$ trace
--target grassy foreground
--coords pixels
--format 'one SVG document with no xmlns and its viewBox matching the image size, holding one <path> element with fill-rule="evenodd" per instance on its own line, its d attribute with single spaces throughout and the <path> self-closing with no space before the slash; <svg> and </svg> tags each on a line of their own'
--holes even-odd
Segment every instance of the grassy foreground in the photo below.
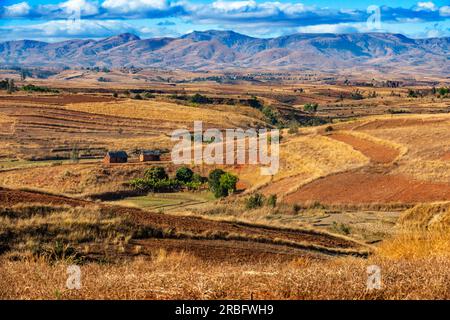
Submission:
<svg viewBox="0 0 450 320">
<path fill-rule="evenodd" d="M 369 258 L 344 257 L 324 260 L 298 258 L 289 262 L 271 261 L 258 261 L 243 263 L 206 261 L 182 252 L 155 251 L 148 255 L 112 263 L 95 261 L 81 264 L 82 278 L 82 288 L 78 290 L 66 290 L 67 268 L 74 260 L 64 258 L 49 260 L 47 255 L 18 255 L 4 254 L 0 259 L 0 299 L 251 299 L 450 299 L 450 291 L 448 284 L 450 280 L 450 237 L 444 224 L 440 231 L 418 228 L 414 231 L 400 232 L 392 238 L 385 240 Z M 96 212 L 83 219 L 76 210 L 69 215 L 65 213 L 48 212 L 43 208 L 44 213 L 63 224 L 70 225 L 73 232 L 66 237 L 79 240 L 93 234 L 92 223 L 103 225 L 104 229 L 95 229 L 96 235 L 115 243 L 118 236 L 127 236 L 128 228 L 123 229 L 121 219 L 108 215 L 100 217 Z M 24 242 L 26 236 L 32 239 L 35 234 L 30 232 L 29 225 L 44 227 L 38 217 L 31 217 L 25 207 L 17 211 L 24 221 L 11 221 L 18 218 L 13 214 L 5 214 L 2 222 L 6 229 L 17 231 L 17 244 Z M 400 223 L 410 223 L 419 212 L 428 212 L 446 216 L 448 207 L 445 203 L 431 206 L 419 206 L 404 213 Z M 381 268 L 382 286 L 380 290 L 367 290 L 367 266 L 376 265 Z M 87 228 L 90 232 L 86 234 L 81 232 Z M 86 225 L 77 231 L 76 226 Z M 114 233 L 118 228 L 121 234 Z M 25 234 L 19 230 L 28 230 Z"/>
</svg>

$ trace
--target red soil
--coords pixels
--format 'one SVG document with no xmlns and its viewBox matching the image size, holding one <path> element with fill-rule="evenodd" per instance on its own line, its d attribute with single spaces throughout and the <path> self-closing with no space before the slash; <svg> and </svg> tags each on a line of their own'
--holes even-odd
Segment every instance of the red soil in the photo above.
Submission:
<svg viewBox="0 0 450 320">
<path fill-rule="evenodd" d="M 356 126 L 358 130 L 366 130 L 385 129 L 398 128 L 402 127 L 415 126 L 429 126 L 434 124 L 446 122 L 446 119 L 378 119 L 359 126 Z"/>
<path fill-rule="evenodd" d="M 85 103 L 104 102 L 108 102 L 116 100 L 115 98 L 106 96 L 80 95 L 27 95 L 25 96 L 1 96 L 0 100 L 4 101 L 8 101 L 30 103 L 36 103 L 49 104 L 62 105 L 74 103 Z"/>
<path fill-rule="evenodd" d="M 359 151 L 376 163 L 389 163 L 393 161 L 398 157 L 399 153 L 396 149 L 386 146 L 367 140 L 350 135 L 340 133 L 336 133 L 329 136 L 329 137 L 339 141 L 343 142 L 352 146 L 355 150 Z"/>
<path fill-rule="evenodd" d="M 417 203 L 450 200 L 450 184 L 444 183 L 435 183 L 413 180 L 401 175 L 386 175 L 374 173 L 363 173 L 347 172 L 326 177 L 315 181 L 303 187 L 296 192 L 287 196 L 284 200 L 289 203 L 299 203 L 313 201 L 318 201 L 325 204 L 356 204 L 379 203 Z"/>
<path fill-rule="evenodd" d="M 227 262 L 240 263 L 253 262 L 259 262 L 263 263 L 269 261 L 290 261 L 294 258 L 324 259 L 324 256 L 310 251 L 297 249 L 284 246 L 250 242 L 246 241 L 238 241 L 208 240 L 210 241 L 185 239 L 182 241 L 174 239 L 146 239 L 144 240 L 132 241 L 134 244 L 142 246 L 145 252 L 152 252 L 162 248 L 168 252 L 187 252 L 203 260 Z"/>
<path fill-rule="evenodd" d="M 445 153 L 442 157 L 442 160 L 446 161 L 450 161 L 450 152 Z"/>
</svg>

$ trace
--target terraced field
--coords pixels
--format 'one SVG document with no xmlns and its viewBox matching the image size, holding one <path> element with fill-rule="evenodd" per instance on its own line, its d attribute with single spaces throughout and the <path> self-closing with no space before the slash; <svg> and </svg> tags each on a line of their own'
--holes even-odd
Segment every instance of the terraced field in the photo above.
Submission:
<svg viewBox="0 0 450 320">
<path fill-rule="evenodd" d="M 174 143 L 169 140 L 174 129 L 192 129 L 194 120 L 203 121 L 204 127 L 223 128 L 234 126 L 245 128 L 262 123 L 250 108 L 217 108 L 206 111 L 202 108 L 188 107 L 167 102 L 147 101 L 133 101 L 100 96 L 67 95 L 45 96 L 16 96 L 0 97 L 0 118 L 3 124 L 1 131 L 3 144 L 0 148 L 0 157 L 39 158 L 66 158 L 74 148 L 85 156 L 103 156 L 107 149 L 124 149 L 130 151 L 138 149 L 166 148 Z"/>
<path fill-rule="evenodd" d="M 351 240 L 324 232 L 297 228 L 281 228 L 237 222 L 218 221 L 186 216 L 174 216 L 167 214 L 159 214 L 134 208 L 114 206 L 69 198 L 25 191 L 12 190 L 0 188 L 1 213 L 9 214 L 21 206 L 60 206 L 75 208 L 81 207 L 86 213 L 92 208 L 97 208 L 111 219 L 111 215 L 124 218 L 134 225 L 134 230 L 140 230 L 137 234 L 129 243 L 130 251 L 135 246 L 141 246 L 143 254 L 159 249 L 170 251 L 186 251 L 199 256 L 208 260 L 219 260 L 227 258 L 226 252 L 246 261 L 271 257 L 275 258 L 290 259 L 297 257 L 307 257 L 315 259 L 326 259 L 335 255 L 364 255 L 368 254 L 368 248 Z M 22 219 L 27 219 L 26 215 L 18 216 Z M 96 255 L 91 250 L 90 255 Z"/>
</svg>

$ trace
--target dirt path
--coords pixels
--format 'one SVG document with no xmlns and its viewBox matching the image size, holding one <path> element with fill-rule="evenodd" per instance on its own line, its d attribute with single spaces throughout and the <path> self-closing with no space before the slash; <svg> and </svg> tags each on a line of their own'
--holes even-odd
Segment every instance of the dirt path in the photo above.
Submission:
<svg viewBox="0 0 450 320">
<path fill-rule="evenodd" d="M 372 162 L 385 164 L 393 162 L 397 158 L 399 154 L 398 150 L 372 141 L 353 136 L 349 134 L 339 133 L 335 133 L 328 136 L 330 138 L 343 142 L 352 146 L 355 150 L 359 151 L 371 159 Z"/>
</svg>

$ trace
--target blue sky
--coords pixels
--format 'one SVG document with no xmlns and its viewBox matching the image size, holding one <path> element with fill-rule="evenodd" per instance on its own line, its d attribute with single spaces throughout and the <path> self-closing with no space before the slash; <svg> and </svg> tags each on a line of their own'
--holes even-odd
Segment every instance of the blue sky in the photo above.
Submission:
<svg viewBox="0 0 450 320">
<path fill-rule="evenodd" d="M 272 37 L 301 32 L 312 33 L 330 32 L 334 33 L 383 32 L 403 33 L 408 36 L 418 38 L 450 36 L 450 0 L 420 1 L 401 0 L 397 1 L 371 0 L 345 1 L 305 0 L 301 1 L 287 0 L 217 0 L 213 1 L 197 0 L 0 0 L 0 41 L 24 39 L 33 39 L 47 41 L 58 41 L 76 38 L 100 38 L 127 32 L 135 33 L 143 38 L 167 36 L 178 36 L 196 30 L 231 30 L 257 37 Z M 380 9 L 373 8 L 368 11 L 369 6 L 376 6 Z"/>
</svg>

